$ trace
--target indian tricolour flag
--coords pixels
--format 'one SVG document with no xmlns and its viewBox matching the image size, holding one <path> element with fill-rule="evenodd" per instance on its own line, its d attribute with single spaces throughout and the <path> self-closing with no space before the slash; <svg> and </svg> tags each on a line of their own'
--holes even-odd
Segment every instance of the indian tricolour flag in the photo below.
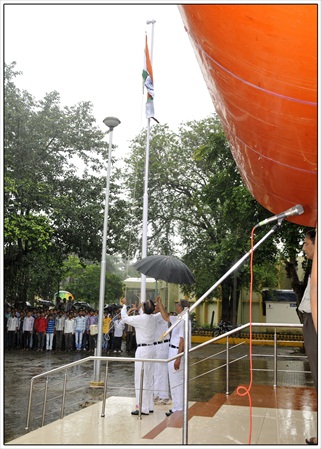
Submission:
<svg viewBox="0 0 321 449">
<path fill-rule="evenodd" d="M 142 74 L 143 78 L 144 86 L 146 87 L 147 91 L 146 114 L 146 118 L 154 118 L 154 106 L 153 102 L 154 96 L 153 75 L 151 62 L 148 48 L 147 35 L 146 36 L 145 48 L 144 61 L 144 66 Z"/>
</svg>

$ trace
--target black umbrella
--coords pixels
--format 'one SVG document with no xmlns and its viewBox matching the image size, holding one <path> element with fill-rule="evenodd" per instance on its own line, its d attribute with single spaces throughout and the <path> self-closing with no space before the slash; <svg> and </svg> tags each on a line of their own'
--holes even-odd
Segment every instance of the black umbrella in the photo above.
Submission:
<svg viewBox="0 0 321 449">
<path fill-rule="evenodd" d="M 110 311 L 114 311 L 115 309 L 119 309 L 121 306 L 118 304 L 112 303 L 114 304 L 106 304 L 108 305 L 104 306 L 104 310 L 107 311 L 107 310 Z"/>
<path fill-rule="evenodd" d="M 134 264 L 134 268 L 138 271 L 157 280 L 163 280 L 170 283 L 183 284 L 193 284 L 195 281 L 193 275 L 190 270 L 183 262 L 178 259 L 171 256 L 157 255 L 148 256 L 139 261 Z"/>
</svg>

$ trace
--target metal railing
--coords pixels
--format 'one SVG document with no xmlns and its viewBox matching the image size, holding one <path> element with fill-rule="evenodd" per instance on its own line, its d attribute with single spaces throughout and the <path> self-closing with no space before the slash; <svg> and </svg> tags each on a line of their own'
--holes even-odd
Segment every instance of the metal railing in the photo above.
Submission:
<svg viewBox="0 0 321 449">
<path fill-rule="evenodd" d="M 274 382 L 273 386 L 277 387 L 277 337 L 276 328 L 286 327 L 291 328 L 303 328 L 302 324 L 267 323 L 247 323 L 229 331 L 217 337 L 215 337 L 197 347 L 198 348 L 218 341 L 223 338 L 227 338 L 226 347 L 226 394 L 229 394 L 229 337 L 236 333 L 238 333 L 249 326 L 251 331 L 253 327 L 265 327 L 274 328 Z M 183 417 L 182 440 L 182 444 L 184 445 L 188 444 L 188 397 L 189 375 L 189 356 L 192 351 L 196 349 L 196 348 L 190 349 L 185 344 L 184 351 L 181 355 L 184 355 L 184 374 L 183 397 Z M 184 320 L 184 340 L 189 341 L 191 323 L 190 316 L 190 312 L 196 307 L 197 303 L 195 303 L 190 309 L 185 308 L 178 319 Z M 177 323 L 174 323 L 163 336 L 165 336 Z"/>
<path fill-rule="evenodd" d="M 66 389 L 67 381 L 67 371 L 74 367 L 79 366 L 91 361 L 93 362 L 93 373 L 95 369 L 95 363 L 97 360 L 106 362 L 105 377 L 103 388 L 103 396 L 101 416 L 105 417 L 105 408 L 107 393 L 108 368 L 109 362 L 127 362 L 131 363 L 139 361 L 143 362 L 142 367 L 142 372 L 140 390 L 140 395 L 142 395 L 142 391 L 144 367 L 144 362 L 161 363 L 167 363 L 167 362 L 175 359 L 176 357 L 167 360 L 163 359 L 151 359 L 119 357 L 111 357 L 97 356 L 93 355 L 82 359 L 50 370 L 46 372 L 32 377 L 31 380 L 29 395 L 27 416 L 27 420 L 25 430 L 29 429 L 33 396 L 35 380 L 36 381 L 42 378 L 46 378 L 45 382 L 43 406 L 42 419 L 42 427 L 45 423 L 45 421 L 47 402 L 47 396 L 49 381 L 49 376 L 61 372 L 64 376 L 63 383 L 62 402 L 60 419 L 64 418 Z M 140 400 L 139 417 L 141 417 L 141 402 Z"/>
<path fill-rule="evenodd" d="M 25 429 L 29 430 L 35 381 L 45 378 L 45 383 L 41 425 L 44 426 L 47 410 L 49 377 L 60 372 L 63 376 L 62 397 L 60 415 L 60 420 L 65 416 L 67 383 L 68 375 L 72 368 L 89 362 L 93 362 L 93 370 L 95 365 L 94 362 L 98 360 L 106 362 L 104 382 L 103 383 L 103 396 L 101 412 L 101 417 L 105 416 L 106 403 L 108 386 L 108 374 L 110 361 L 118 363 L 122 362 L 131 363 L 139 361 L 142 362 L 142 367 L 140 384 L 139 419 L 141 419 L 141 409 L 143 388 L 144 372 L 144 363 L 148 362 L 157 363 L 167 363 L 185 354 L 182 353 L 168 359 L 148 359 L 129 357 L 104 357 L 90 356 L 82 359 L 51 370 L 32 377 L 30 387 L 27 415 L 27 421 Z M 244 329 L 250 328 L 250 323 L 240 326 L 224 334 L 211 338 L 207 341 L 189 349 L 189 354 L 199 351 L 205 347 L 226 338 L 226 349 L 220 353 L 226 352 L 225 363 L 214 369 L 226 368 L 226 379 L 225 392 L 227 396 L 230 392 L 230 365 L 246 358 L 248 355 L 244 355 L 231 361 L 230 355 L 232 351 L 244 343 L 239 343 L 231 347 L 230 338 Z M 278 371 L 278 355 L 277 350 L 278 346 L 277 329 L 279 328 L 302 329 L 302 324 L 264 323 L 252 323 L 252 326 L 259 327 L 274 328 L 273 357 L 273 386 L 277 387 Z M 189 380 L 189 372 L 184 373 L 183 397 L 184 404 L 188 404 L 188 383 L 208 373 L 204 373 L 197 377 Z M 188 416 L 183 409 L 183 430 L 182 441 L 187 441 L 188 429 Z M 213 354 L 210 358 L 214 358 L 217 354 Z M 272 371 L 267 369 L 263 371 Z"/>
<path fill-rule="evenodd" d="M 199 306 L 223 281 L 248 259 L 260 245 L 274 233 L 281 224 L 284 218 L 280 218 L 276 224 L 245 254 L 226 272 L 189 308 L 185 308 L 178 316 L 178 320 L 164 333 L 163 337 L 170 333 L 171 330 L 183 320 L 185 321 L 184 328 L 184 340 L 185 342 L 189 341 L 189 337 L 191 328 L 190 317 L 191 312 Z M 183 411 L 183 427 L 182 444 L 188 444 L 188 402 L 186 398 L 188 398 L 189 370 L 188 372 L 189 356 L 189 349 L 185 343 L 184 350 L 184 384 L 183 388 L 184 392 Z M 226 332 L 226 335 L 232 335 L 234 331 Z"/>
<path fill-rule="evenodd" d="M 226 366 L 226 387 L 226 395 L 230 394 L 229 387 L 229 379 L 230 349 L 230 343 L 229 338 L 243 330 L 248 328 L 250 325 L 249 323 L 240 326 L 216 337 L 214 337 L 207 341 L 203 343 L 201 343 L 196 347 L 189 349 L 189 354 L 201 348 L 218 341 L 226 338 Z M 274 328 L 273 349 L 273 386 L 276 387 L 277 385 L 277 379 L 278 367 L 277 360 L 278 356 L 277 351 L 277 345 L 278 341 L 277 336 L 277 329 L 280 328 L 298 329 L 302 329 L 303 325 L 301 324 L 293 324 L 271 323 L 252 323 L 252 327 L 270 328 Z M 233 363 L 239 360 L 243 359 L 248 356 L 246 355 L 233 361 Z M 239 343 L 232 348 L 235 348 L 243 343 Z M 257 356 L 255 353 L 253 356 Z M 284 342 L 283 338 L 281 341 Z"/>
</svg>

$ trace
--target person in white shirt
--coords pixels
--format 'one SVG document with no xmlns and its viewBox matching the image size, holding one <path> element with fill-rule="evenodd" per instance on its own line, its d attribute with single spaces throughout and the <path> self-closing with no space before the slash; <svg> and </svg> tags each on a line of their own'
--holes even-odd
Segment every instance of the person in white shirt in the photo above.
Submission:
<svg viewBox="0 0 321 449">
<path fill-rule="evenodd" d="M 318 388 L 318 368 L 317 370 L 318 361 L 317 346 L 318 348 L 317 335 L 311 312 L 310 289 L 310 275 L 308 281 L 308 282 L 299 306 L 299 311 L 303 313 L 303 331 L 305 351 L 308 357 L 312 377 L 314 381 L 316 389 Z M 312 260 L 314 255 L 315 245 L 315 230 L 313 229 L 306 233 L 303 246 L 303 250 L 308 260 Z"/>
<path fill-rule="evenodd" d="M 56 338 L 55 343 L 57 352 L 62 350 L 63 341 L 64 329 L 64 325 L 66 317 L 62 311 L 61 310 L 55 320 L 56 330 L 56 335 L 55 333 Z"/>
<path fill-rule="evenodd" d="M 304 348 L 309 362 L 311 373 L 315 386 L 316 390 L 318 390 L 318 341 L 316 329 L 313 321 L 311 305 L 310 276 L 309 277 L 308 282 L 298 309 L 303 314 L 303 324 Z M 303 250 L 307 259 L 309 260 L 313 260 L 315 251 L 315 243 L 316 233 L 314 229 L 310 229 L 305 235 Z M 318 441 L 317 437 L 312 437 L 305 440 L 308 445 L 317 445 Z"/>
<path fill-rule="evenodd" d="M 159 362 L 154 364 L 154 403 L 163 405 L 170 403 L 169 394 L 169 380 L 168 367 L 167 363 L 163 363 Z M 155 307 L 155 315 L 161 317 L 156 323 L 155 334 L 155 359 L 168 359 L 170 336 L 171 335 L 167 335 L 163 340 L 161 337 L 168 329 L 169 323 L 162 318 L 160 313 L 158 304 L 156 302 Z"/>
<path fill-rule="evenodd" d="M 315 239 L 315 247 L 311 271 L 310 293 L 311 299 L 311 312 L 314 325 L 317 334 L 318 330 L 318 254 L 317 256 L 318 251 L 317 234 L 316 232 Z"/>
<path fill-rule="evenodd" d="M 29 311 L 24 319 L 23 324 L 23 340 L 24 350 L 28 350 L 29 349 L 30 341 L 33 331 L 34 323 L 34 318 L 31 311 Z"/>
<path fill-rule="evenodd" d="M 184 357 L 182 356 L 168 363 L 168 367 L 170 390 L 173 403 L 173 407 L 166 414 L 166 416 L 170 416 L 173 412 L 183 410 L 183 391 L 184 369 Z M 169 344 L 169 351 L 168 358 L 171 358 L 178 354 L 183 352 L 185 343 L 184 338 L 185 337 L 184 320 L 182 319 L 180 323 L 173 328 L 171 332 L 171 336 Z M 170 323 L 171 325 L 178 321 L 178 316 L 170 316 L 165 309 L 159 296 L 156 300 L 163 319 Z M 189 307 L 189 302 L 186 300 L 180 300 L 176 305 L 176 311 L 178 315 L 187 307 Z M 188 344 L 190 348 L 190 340 Z"/>
<path fill-rule="evenodd" d="M 75 330 L 75 324 L 74 320 L 73 315 L 72 313 L 69 313 L 67 318 L 64 323 L 64 328 L 65 346 L 65 350 L 68 352 L 72 350 L 73 346 L 73 341 Z"/>
<path fill-rule="evenodd" d="M 118 314 L 118 318 L 114 323 L 114 351 L 112 352 L 116 353 L 116 352 L 120 353 L 122 352 L 121 349 L 122 338 L 125 326 L 125 324 L 121 318 L 120 314 L 119 316 Z"/>
<path fill-rule="evenodd" d="M 127 298 L 122 298 L 121 302 L 123 306 L 121 310 L 121 318 L 125 324 L 129 324 L 135 327 L 136 334 L 137 348 L 135 354 L 135 358 L 154 358 L 155 324 L 156 318 L 153 314 L 155 307 L 153 302 L 147 299 L 143 304 L 143 313 L 135 316 L 127 316 L 130 312 L 137 309 L 136 307 L 132 308 L 127 314 Z M 148 415 L 154 411 L 153 394 L 153 362 L 144 362 L 143 395 L 142 393 L 141 415 Z M 139 415 L 140 385 L 142 362 L 138 361 L 135 364 L 135 381 L 136 403 L 136 410 L 132 412 L 132 415 Z"/>
<path fill-rule="evenodd" d="M 19 320 L 17 316 L 13 315 L 12 315 L 8 317 L 7 323 L 8 339 L 7 344 L 8 342 L 8 349 L 12 349 L 14 347 L 15 343 L 15 337 L 18 331 L 19 325 Z"/>
</svg>

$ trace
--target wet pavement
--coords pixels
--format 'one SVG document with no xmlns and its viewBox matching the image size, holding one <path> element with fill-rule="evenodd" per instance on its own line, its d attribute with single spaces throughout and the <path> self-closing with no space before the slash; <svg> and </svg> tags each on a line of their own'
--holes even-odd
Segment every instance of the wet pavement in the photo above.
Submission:
<svg viewBox="0 0 321 449">
<path fill-rule="evenodd" d="M 58 367 L 92 355 L 87 352 L 59 352 L 55 353 L 15 350 L 4 352 L 4 385 L 3 394 L 4 411 L 3 434 L 4 443 L 25 434 L 30 385 L 30 381 L 32 377 Z M 190 368 L 189 401 L 208 401 L 215 393 L 226 393 L 225 345 L 210 345 L 190 354 Z M 90 382 L 94 380 L 93 373 L 93 361 L 76 366 L 70 371 L 70 379 L 67 384 L 65 415 L 69 414 L 95 402 L 103 400 L 103 389 L 90 388 Z M 308 364 L 302 353 L 296 347 L 279 347 L 278 352 L 278 386 L 313 386 Z M 134 364 L 130 362 L 110 362 L 108 372 L 108 386 L 107 397 L 114 396 L 134 397 Z M 273 348 L 269 346 L 258 346 L 253 349 L 253 383 L 257 385 L 273 385 Z M 230 351 L 230 363 L 229 368 L 230 376 L 229 387 L 231 393 L 240 385 L 248 385 L 250 377 L 248 358 L 234 361 L 248 353 L 248 345 L 242 345 Z M 50 377 L 48 392 L 48 404 L 45 424 L 60 418 L 62 389 L 62 373 L 57 373 Z M 45 378 L 42 378 L 40 382 L 35 384 L 32 406 L 32 423 L 28 431 L 33 430 L 41 425 Z M 121 357 L 133 357 L 133 353 L 122 352 Z M 105 363 L 101 362 L 103 371 Z"/>
</svg>

